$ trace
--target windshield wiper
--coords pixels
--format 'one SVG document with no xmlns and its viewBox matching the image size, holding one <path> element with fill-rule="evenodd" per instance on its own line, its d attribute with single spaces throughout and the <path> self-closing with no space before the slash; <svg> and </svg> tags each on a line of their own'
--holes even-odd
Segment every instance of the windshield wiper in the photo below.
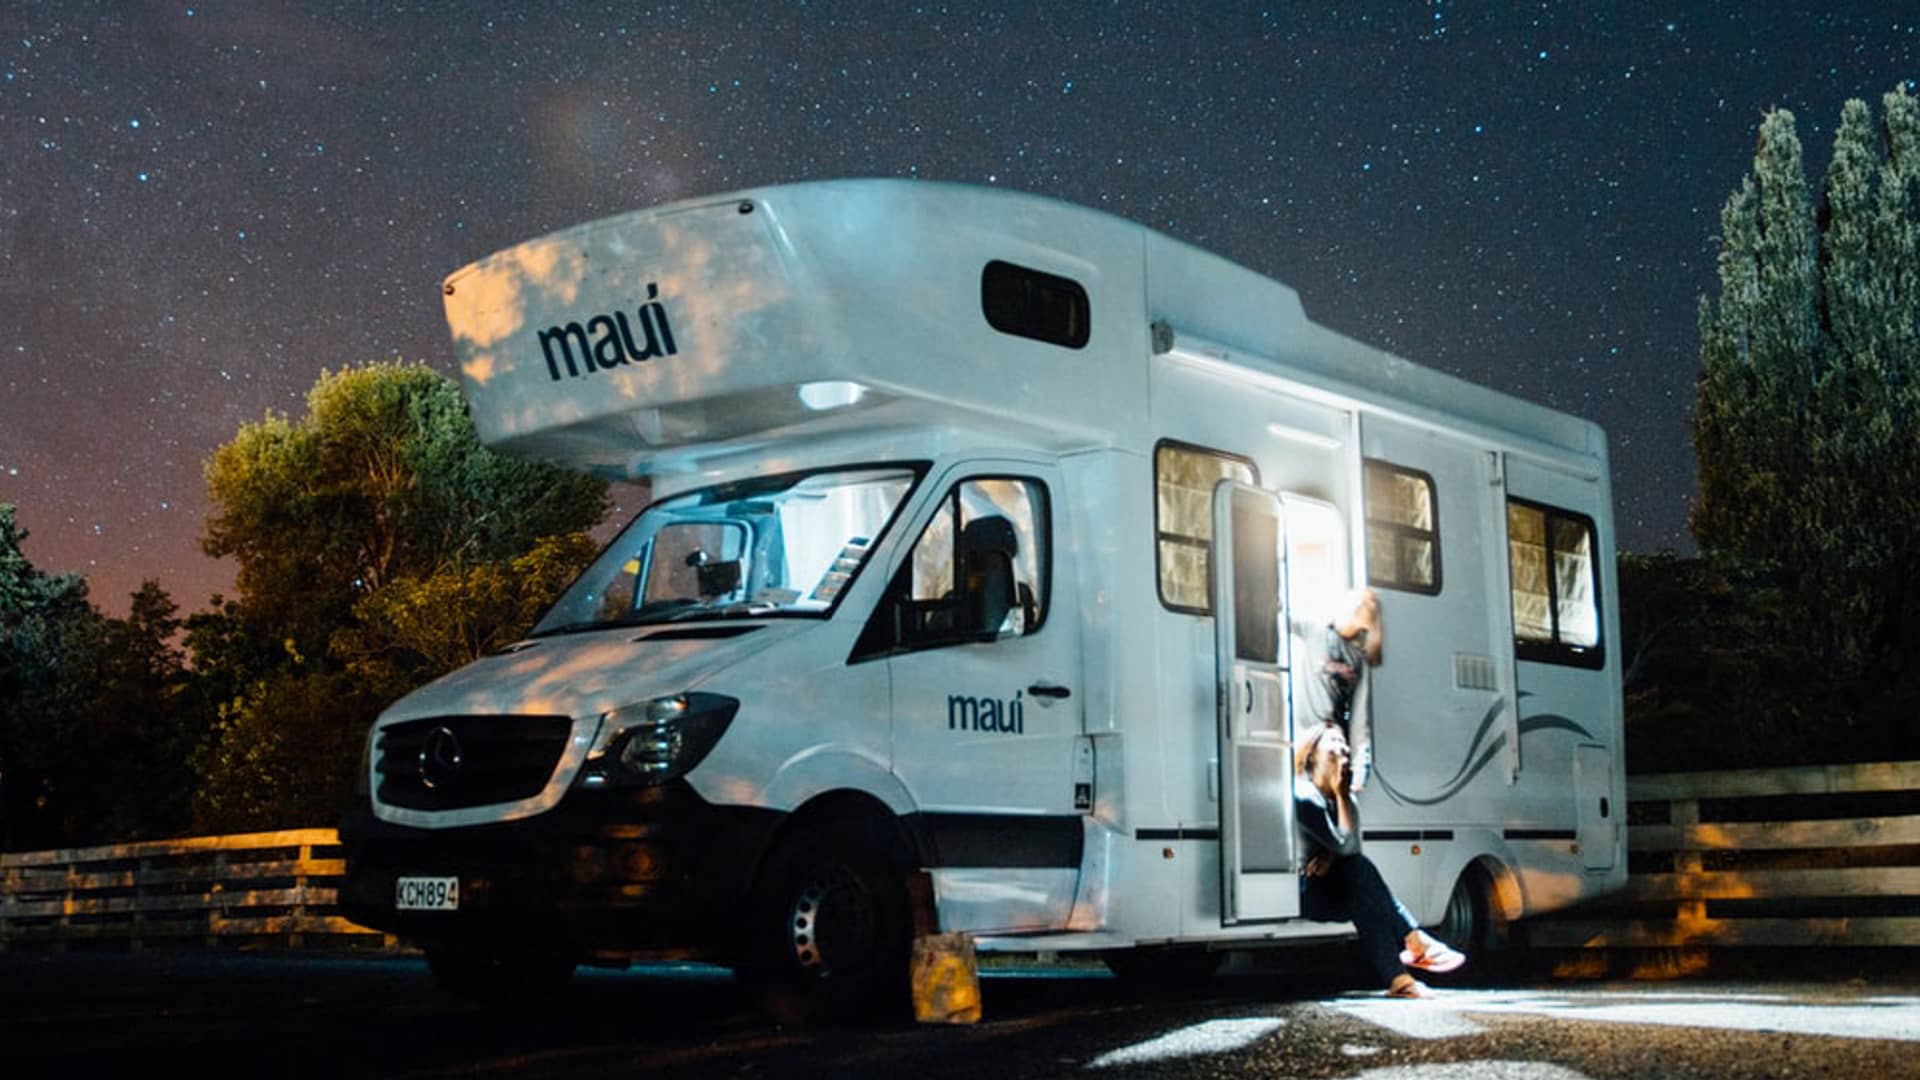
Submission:
<svg viewBox="0 0 1920 1080">
<path fill-rule="evenodd" d="M 529 639 L 541 638 L 601 630 L 626 628 L 669 620 L 650 616 L 641 616 L 637 614 L 615 619 L 575 621 L 528 634 Z"/>
<path fill-rule="evenodd" d="M 703 605 L 688 608 L 668 615 L 659 621 L 670 622 L 698 619 L 712 619 L 759 615 L 780 611 L 784 605 L 767 601 L 736 601 L 717 608 Z"/>
</svg>

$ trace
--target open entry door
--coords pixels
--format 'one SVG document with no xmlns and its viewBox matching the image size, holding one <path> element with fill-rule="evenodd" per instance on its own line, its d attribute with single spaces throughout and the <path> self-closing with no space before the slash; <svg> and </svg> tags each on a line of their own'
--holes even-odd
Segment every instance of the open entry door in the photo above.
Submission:
<svg viewBox="0 0 1920 1080">
<path fill-rule="evenodd" d="M 1285 589 L 1284 523 L 1279 498 L 1260 488 L 1224 480 L 1215 487 L 1213 506 L 1212 598 L 1216 635 L 1223 925 L 1272 920 L 1298 915 L 1287 670 L 1289 637 L 1283 604 Z"/>
</svg>

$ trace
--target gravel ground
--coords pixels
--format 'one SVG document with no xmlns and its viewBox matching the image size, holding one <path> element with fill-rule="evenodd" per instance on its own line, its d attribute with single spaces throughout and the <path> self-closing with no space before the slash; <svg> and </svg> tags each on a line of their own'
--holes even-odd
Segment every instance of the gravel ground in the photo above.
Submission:
<svg viewBox="0 0 1920 1080">
<path fill-rule="evenodd" d="M 1049 1076 L 1466 1078 L 1817 1077 L 1881 1080 L 1920 1075 L 1920 977 L 1901 963 L 1862 972 L 1843 965 L 1809 976 L 1803 962 L 1791 982 L 1757 973 L 1659 981 L 1527 979 L 1506 988 L 1446 990 L 1436 1002 L 1393 1002 L 1356 989 L 1339 964 L 1300 971 L 1235 974 L 1188 994 L 1144 991 L 1087 969 L 995 967 L 982 984 L 986 1019 L 978 1025 L 946 1028 L 880 1025 L 802 1029 L 779 1026 L 724 972 L 684 965 L 584 973 L 563 997 L 514 1010 L 485 1010 L 440 995 L 418 959 L 181 954 L 51 955 L 0 953 L 0 1032 L 9 1078 L 148 1071 L 174 1064 L 240 1074 L 434 1076 L 648 1075 L 758 1077 L 874 1075 L 929 1080 L 1010 1080 Z"/>
</svg>

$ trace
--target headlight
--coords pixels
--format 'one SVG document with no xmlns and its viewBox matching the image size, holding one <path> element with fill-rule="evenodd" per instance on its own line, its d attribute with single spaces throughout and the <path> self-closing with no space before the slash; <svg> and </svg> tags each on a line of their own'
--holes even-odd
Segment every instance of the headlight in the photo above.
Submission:
<svg viewBox="0 0 1920 1080">
<path fill-rule="evenodd" d="M 588 788 L 652 786 L 679 778 L 698 764 L 711 750 L 738 711 L 739 700 L 719 694 L 694 692 L 658 698 L 605 713 L 601 718 L 599 742 L 589 754 L 578 783 Z"/>
</svg>

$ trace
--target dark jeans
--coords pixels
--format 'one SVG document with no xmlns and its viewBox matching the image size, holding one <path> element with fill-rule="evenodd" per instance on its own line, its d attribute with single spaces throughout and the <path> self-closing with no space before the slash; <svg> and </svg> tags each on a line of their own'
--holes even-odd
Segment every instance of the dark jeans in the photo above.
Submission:
<svg viewBox="0 0 1920 1080">
<path fill-rule="evenodd" d="M 1353 922 L 1368 960 L 1385 986 L 1405 970 L 1399 959 L 1406 935 L 1417 927 L 1408 910 L 1395 898 L 1373 863 L 1363 853 L 1336 859 L 1325 876 L 1300 878 L 1301 915 L 1313 921 Z"/>
</svg>

